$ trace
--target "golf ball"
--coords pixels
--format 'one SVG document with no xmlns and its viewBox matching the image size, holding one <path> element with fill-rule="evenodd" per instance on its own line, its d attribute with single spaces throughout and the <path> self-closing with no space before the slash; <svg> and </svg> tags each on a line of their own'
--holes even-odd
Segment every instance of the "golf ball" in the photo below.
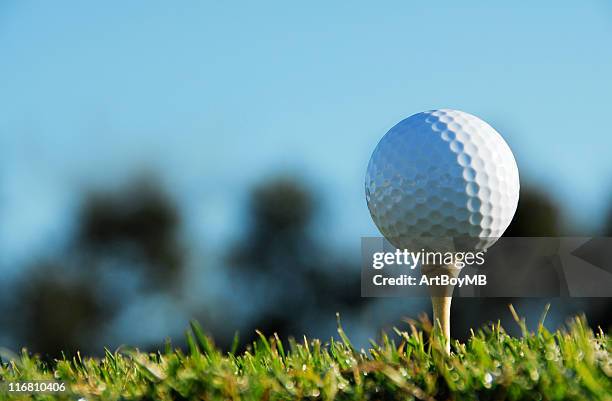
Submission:
<svg viewBox="0 0 612 401">
<path fill-rule="evenodd" d="M 366 199 L 373 220 L 380 231 L 395 247 L 406 248 L 412 239 L 422 237 L 436 238 L 449 237 L 464 237 L 486 239 L 479 247 L 486 248 L 501 236 L 510 223 L 518 203 L 520 186 L 518 168 L 510 148 L 498 132 L 481 119 L 465 112 L 449 109 L 441 109 L 418 113 L 403 120 L 388 131 L 376 146 L 368 165 L 365 182 Z"/>
</svg>

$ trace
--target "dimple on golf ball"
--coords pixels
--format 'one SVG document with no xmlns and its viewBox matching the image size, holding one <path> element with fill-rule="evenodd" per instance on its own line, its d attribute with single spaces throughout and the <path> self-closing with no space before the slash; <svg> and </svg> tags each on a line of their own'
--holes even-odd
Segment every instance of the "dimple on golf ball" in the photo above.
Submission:
<svg viewBox="0 0 612 401">
<path fill-rule="evenodd" d="M 405 247 L 411 238 L 426 237 L 434 238 L 449 237 L 465 237 L 494 239 L 481 247 L 485 248 L 501 236 L 510 223 L 517 207 L 520 189 L 518 168 L 511 150 L 499 133 L 483 120 L 465 112 L 449 109 L 439 109 L 415 114 L 401 121 L 387 132 L 375 148 L 368 165 L 365 183 L 367 204 L 374 222 L 384 236 L 396 247 Z"/>
</svg>

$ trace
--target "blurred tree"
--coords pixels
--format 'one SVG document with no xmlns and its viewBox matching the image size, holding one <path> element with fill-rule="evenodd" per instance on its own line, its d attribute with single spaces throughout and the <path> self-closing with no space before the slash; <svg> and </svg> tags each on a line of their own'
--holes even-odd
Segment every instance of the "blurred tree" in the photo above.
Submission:
<svg viewBox="0 0 612 401">
<path fill-rule="evenodd" d="M 551 312 L 557 315 L 582 313 L 586 313 L 591 323 L 603 327 L 609 327 L 612 322 L 610 311 L 611 300 L 603 298 L 558 298 L 558 291 L 554 298 L 531 299 L 525 298 L 489 298 L 484 302 L 477 298 L 458 298 L 453 301 L 453 327 L 454 335 L 459 338 L 468 336 L 471 328 L 491 321 L 495 322 L 501 318 L 504 326 L 509 328 L 516 327 L 513 323 L 512 318 L 508 312 L 507 305 L 511 303 L 516 306 L 520 313 L 536 316 L 530 323 L 535 324 L 545 304 L 550 302 L 554 305 Z M 564 221 L 559 207 L 553 199 L 546 193 L 531 187 L 521 189 L 521 195 L 517 211 L 511 224 L 504 235 L 508 237 L 534 236 L 551 237 L 576 234 L 575 228 L 568 227 Z M 541 272 L 527 271 L 521 266 L 516 266 L 515 275 L 526 275 L 531 278 L 536 285 L 545 284 L 554 290 L 559 278 L 556 271 L 543 263 Z M 612 208 L 608 216 L 607 235 L 612 235 Z M 520 249 L 521 253 L 529 254 L 525 249 Z M 514 333 L 520 334 L 517 328 Z"/>
<path fill-rule="evenodd" d="M 510 225 L 504 235 L 508 237 L 535 236 L 559 236 L 563 226 L 561 217 L 558 207 L 547 194 L 533 188 L 522 188 L 516 213 Z"/>
<path fill-rule="evenodd" d="M 233 265 L 245 269 L 255 268 L 258 272 L 281 273 L 287 270 L 301 270 L 309 264 L 315 247 L 309 233 L 309 227 L 315 206 L 312 196 L 299 183 L 286 179 L 280 179 L 255 189 L 250 197 L 249 208 L 252 224 L 248 232 L 248 237 L 233 253 Z"/>
<path fill-rule="evenodd" d="M 77 241 L 77 245 L 81 250 L 98 259 L 111 258 L 124 260 L 130 269 L 141 269 L 144 283 L 154 287 L 168 287 L 174 285 L 181 274 L 184 261 L 183 252 L 178 242 L 178 232 L 180 220 L 177 208 L 155 180 L 150 177 L 142 177 L 116 192 L 95 191 L 88 195 L 83 206 L 79 220 L 80 224 Z"/>
<path fill-rule="evenodd" d="M 316 203 L 311 193 L 300 183 L 289 178 L 278 178 L 256 188 L 251 195 L 249 206 L 251 224 L 244 239 L 239 242 L 230 253 L 229 265 L 247 281 L 254 284 L 250 287 L 254 292 L 262 289 L 260 294 L 251 294 L 250 296 L 266 296 L 265 305 L 253 322 L 249 332 L 259 329 L 267 333 L 276 332 L 283 336 L 301 334 L 311 330 L 312 322 L 304 324 L 303 317 L 321 314 L 332 316 L 338 310 L 359 309 L 367 300 L 360 297 L 360 282 L 359 267 L 343 261 L 339 262 L 334 259 L 329 250 L 313 238 L 312 223 L 316 213 Z"/>
<path fill-rule="evenodd" d="M 531 187 L 522 187 L 516 213 L 510 225 L 504 234 L 504 237 L 529 237 L 548 236 L 553 237 L 561 235 L 561 229 L 564 225 L 557 205 L 548 194 Z M 512 327 L 511 317 L 508 312 L 507 305 L 511 303 L 519 307 L 522 305 L 522 300 L 515 298 L 488 298 L 485 303 L 481 298 L 455 298 L 453 302 L 453 313 L 452 319 L 453 335 L 458 338 L 464 338 L 468 336 L 471 328 L 479 326 L 487 322 L 497 320 L 504 316 L 505 326 Z M 512 273 L 506 271 L 496 272 L 507 280 L 512 280 L 512 275 L 527 275 L 533 279 L 534 283 L 547 284 L 553 294 L 559 294 L 559 279 L 553 267 L 547 264 L 542 264 L 542 269 L 536 272 L 528 271 L 522 266 L 516 266 L 516 271 L 509 277 L 504 276 Z M 491 275 L 490 280 L 496 280 L 495 272 Z M 521 248 L 520 252 L 529 254 L 528 250 Z M 533 246 L 537 246 L 537 242 L 527 242 Z M 527 244 L 521 241 L 522 246 Z"/>
<path fill-rule="evenodd" d="M 60 356 L 62 351 L 66 351 L 70 354 L 77 349 L 86 352 L 92 352 L 92 340 L 105 320 L 112 316 L 116 311 L 117 304 L 100 299 L 96 294 L 95 282 L 66 270 L 65 266 L 49 264 L 39 265 L 33 275 L 29 275 L 21 285 L 21 292 L 19 296 L 20 304 L 17 309 L 20 313 L 20 341 L 31 350 L 38 352 L 49 359 Z"/>
<path fill-rule="evenodd" d="M 250 205 L 254 220 L 253 230 L 261 234 L 268 234 L 291 233 L 301 235 L 310 223 L 315 207 L 312 195 L 301 185 L 297 182 L 284 178 L 256 188 L 251 196 Z"/>
<path fill-rule="evenodd" d="M 63 350 L 68 356 L 79 350 L 99 352 L 97 340 L 124 305 L 141 295 L 141 289 L 150 293 L 176 290 L 182 273 L 183 260 L 178 233 L 181 224 L 177 208 L 155 180 L 148 177 L 135 179 L 115 192 L 94 191 L 85 196 L 78 219 L 77 236 L 69 249 L 61 259 L 36 265 L 17 288 L 15 311 L 23 318 L 23 324 L 19 328 L 19 339 L 26 339 L 26 345 L 32 350 L 57 358 Z"/>
</svg>

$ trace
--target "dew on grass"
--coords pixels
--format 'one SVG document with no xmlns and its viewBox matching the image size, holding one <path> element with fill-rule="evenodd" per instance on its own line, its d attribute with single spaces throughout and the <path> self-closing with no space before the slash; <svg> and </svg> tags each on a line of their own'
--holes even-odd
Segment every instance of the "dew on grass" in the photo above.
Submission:
<svg viewBox="0 0 612 401">
<path fill-rule="evenodd" d="M 484 376 L 483 379 L 483 383 L 485 388 L 491 388 L 493 380 L 493 377 L 491 373 L 487 372 Z"/>
</svg>

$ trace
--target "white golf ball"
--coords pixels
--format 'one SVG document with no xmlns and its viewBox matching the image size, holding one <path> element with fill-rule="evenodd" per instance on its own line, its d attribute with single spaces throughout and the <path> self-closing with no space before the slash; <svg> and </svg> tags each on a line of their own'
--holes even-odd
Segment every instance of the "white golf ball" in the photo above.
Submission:
<svg viewBox="0 0 612 401">
<path fill-rule="evenodd" d="M 370 159 L 365 180 L 366 199 L 372 218 L 382 234 L 396 247 L 403 248 L 414 238 L 466 237 L 488 239 L 480 248 L 486 248 L 501 236 L 510 223 L 517 207 L 520 187 L 517 164 L 509 147 L 499 133 L 484 121 L 468 113 L 449 109 L 439 109 L 415 114 L 398 123 L 380 140 Z"/>
</svg>

